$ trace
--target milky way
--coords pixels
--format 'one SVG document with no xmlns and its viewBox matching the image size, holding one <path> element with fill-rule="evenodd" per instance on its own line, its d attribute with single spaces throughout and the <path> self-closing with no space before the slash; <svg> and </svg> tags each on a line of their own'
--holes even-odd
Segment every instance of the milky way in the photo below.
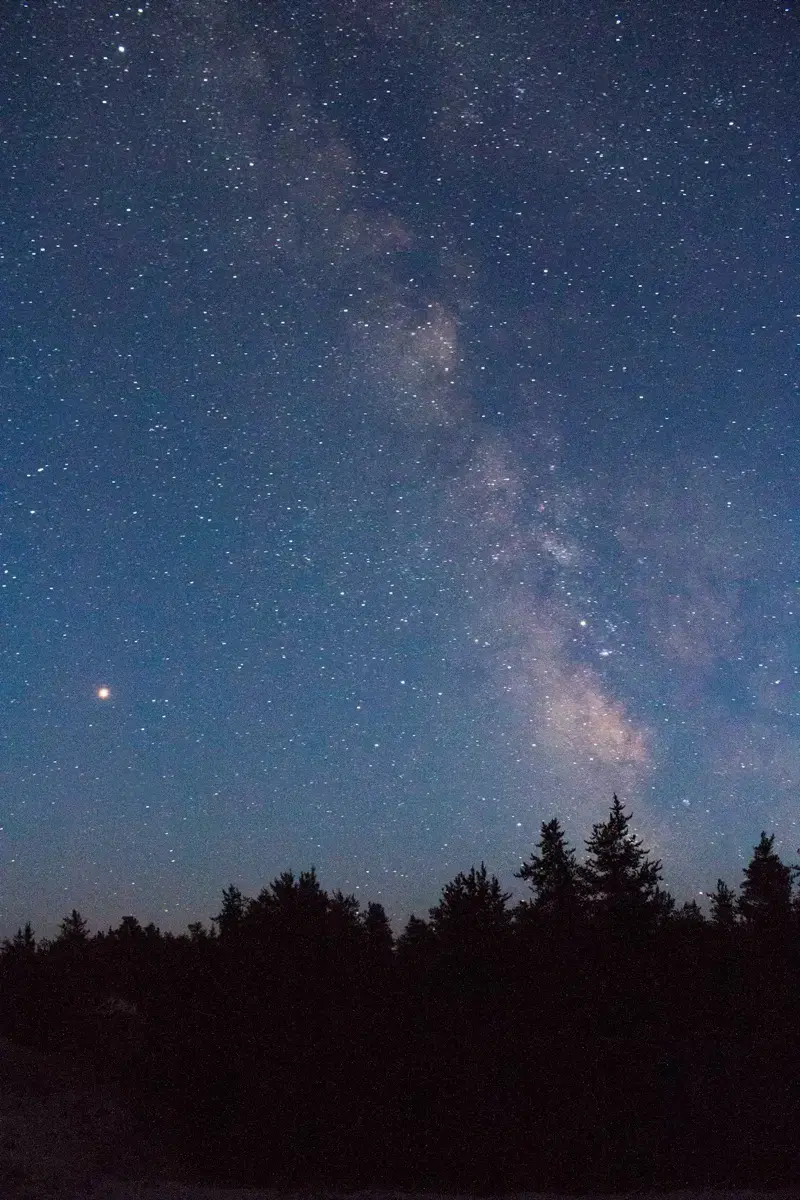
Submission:
<svg viewBox="0 0 800 1200">
<path fill-rule="evenodd" d="M 578 847 L 618 791 L 679 899 L 713 887 L 719 874 L 735 885 L 763 827 L 789 860 L 799 840 L 798 517 L 800 494 L 796 118 L 800 107 L 798 14 L 787 4 L 664 7 L 394 3 L 155 3 L 116 9 L 87 4 L 13 7 L 3 18 L 2 251 L 4 331 L 0 385 L 0 530 L 3 691 L 0 934 L 29 919 L 44 933 L 74 906 L 97 928 L 130 913 L 175 930 L 215 912 L 230 881 L 252 895 L 280 871 L 316 865 L 324 885 L 382 901 L 398 921 L 433 904 L 444 881 L 481 859 L 506 882 L 554 814 Z"/>
</svg>

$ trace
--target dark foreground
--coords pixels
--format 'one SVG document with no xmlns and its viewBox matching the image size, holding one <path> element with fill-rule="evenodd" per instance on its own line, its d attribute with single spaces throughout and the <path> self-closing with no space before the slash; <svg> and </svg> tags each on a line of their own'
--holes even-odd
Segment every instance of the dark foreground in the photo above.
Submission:
<svg viewBox="0 0 800 1200">
<path fill-rule="evenodd" d="M 7 1117 L 18 1124 L 6 1153 L 5 1183 L 24 1186 L 48 1147 L 48 1128 L 57 1129 L 76 1175 L 179 1181 L 194 1186 L 276 1188 L 280 1193 L 389 1190 L 459 1194 L 669 1192 L 746 1188 L 800 1191 L 800 892 L 764 834 L 737 895 L 719 883 L 707 918 L 692 904 L 678 909 L 660 886 L 659 872 L 628 829 L 628 818 L 616 798 L 608 821 L 596 827 L 581 868 L 555 820 L 543 826 L 537 852 L 521 872 L 534 898 L 515 906 L 483 867 L 455 877 L 425 921 L 413 917 L 396 940 L 381 907 L 322 889 L 314 873 L 284 874 L 250 901 L 231 886 L 210 931 L 198 923 L 178 937 L 125 916 L 119 928 L 91 936 L 78 913 L 65 918 L 54 942 L 39 943 L 24 929 L 0 954 L 0 1032 L 30 1053 L 54 1055 L 52 1069 L 28 1071 L 42 1086 L 37 1112 L 26 1117 L 25 1070 L 5 1082 Z M 62 1069 L 69 1083 L 60 1100 L 48 1082 Z"/>
</svg>

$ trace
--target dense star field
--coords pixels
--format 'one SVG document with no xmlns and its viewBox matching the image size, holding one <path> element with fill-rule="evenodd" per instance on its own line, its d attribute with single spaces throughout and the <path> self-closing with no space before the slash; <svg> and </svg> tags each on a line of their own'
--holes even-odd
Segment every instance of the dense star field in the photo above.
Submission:
<svg viewBox="0 0 800 1200">
<path fill-rule="evenodd" d="M 173 930 L 218 911 L 221 889 L 233 881 L 251 895 L 282 870 L 316 866 L 323 885 L 382 902 L 398 921 L 434 903 L 444 882 L 481 859 L 507 884 L 552 815 L 578 848 L 618 792 L 679 900 L 713 887 L 719 874 L 735 886 L 763 827 L 789 862 L 799 841 L 800 697 L 798 666 L 799 439 L 797 241 L 800 21 L 791 3 L 614 4 L 196 0 L 121 5 L 9 3 L 2 16 L 0 481 L 1 663 L 0 935 L 29 920 L 45 934 L 74 906 L 97 928 L 131 913 Z"/>
</svg>

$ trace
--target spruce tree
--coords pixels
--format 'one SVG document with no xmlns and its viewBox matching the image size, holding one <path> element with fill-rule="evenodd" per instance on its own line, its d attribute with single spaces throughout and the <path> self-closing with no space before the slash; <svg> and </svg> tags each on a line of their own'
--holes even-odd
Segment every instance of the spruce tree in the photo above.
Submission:
<svg viewBox="0 0 800 1200">
<path fill-rule="evenodd" d="M 540 840 L 537 844 L 538 853 L 533 853 L 514 876 L 527 882 L 534 896 L 531 909 L 538 914 L 570 926 L 584 907 L 586 890 L 576 859 L 576 851 L 567 845 L 564 833 L 557 818 L 542 824 Z"/>
<path fill-rule="evenodd" d="M 36 939 L 29 921 L 23 927 L 19 927 L 12 940 L 4 939 L 0 953 L 2 957 L 15 960 L 34 957 L 37 947 Z"/>
<path fill-rule="evenodd" d="M 370 954 L 381 961 L 389 961 L 394 947 L 394 938 L 390 924 L 383 905 L 377 902 L 370 901 L 363 917 L 363 923 L 367 936 Z"/>
<path fill-rule="evenodd" d="M 662 862 L 650 859 L 640 839 L 629 830 L 631 815 L 625 813 L 624 807 L 615 793 L 608 819 L 593 826 L 591 837 L 586 842 L 588 860 L 577 869 L 585 888 L 590 907 L 594 912 L 615 918 L 669 915 L 675 902 L 660 886 Z"/>
<path fill-rule="evenodd" d="M 88 923 L 77 910 L 73 909 L 71 913 L 63 918 L 59 925 L 59 932 L 53 944 L 57 948 L 75 952 L 81 950 L 89 944 L 89 934 Z"/>
<path fill-rule="evenodd" d="M 738 906 L 739 912 L 747 924 L 762 929 L 784 929 L 789 924 L 792 904 L 792 869 L 782 861 L 773 848 L 775 837 L 762 831 L 759 843 L 754 849 L 753 857 L 745 870 Z"/>
<path fill-rule="evenodd" d="M 714 926 L 721 930 L 732 930 L 737 924 L 737 903 L 734 891 L 720 878 L 717 882 L 715 891 L 709 894 L 711 910 L 711 919 Z"/>
</svg>

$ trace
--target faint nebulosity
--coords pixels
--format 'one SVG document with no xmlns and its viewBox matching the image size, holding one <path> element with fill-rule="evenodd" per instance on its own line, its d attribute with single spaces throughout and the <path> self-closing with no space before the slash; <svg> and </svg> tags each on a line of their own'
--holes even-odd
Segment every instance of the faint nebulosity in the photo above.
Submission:
<svg viewBox="0 0 800 1200">
<path fill-rule="evenodd" d="M 713 887 L 719 874 L 735 885 L 763 827 L 789 861 L 799 840 L 798 552 L 799 470 L 797 227 L 800 26 L 790 3 L 696 6 L 432 3 L 415 0 L 315 4 L 204 0 L 114 5 L 10 4 L 2 17 L 3 129 L 0 567 L 2 573 L 1 934 L 30 919 L 41 934 L 75 906 L 97 927 L 130 913 L 175 930 L 218 910 L 221 888 L 234 881 L 251 895 L 282 870 L 316 866 L 323 884 L 383 902 L 396 919 L 427 909 L 449 877 L 482 859 L 507 882 L 553 815 L 578 847 L 618 791 L 679 899 Z"/>
</svg>

